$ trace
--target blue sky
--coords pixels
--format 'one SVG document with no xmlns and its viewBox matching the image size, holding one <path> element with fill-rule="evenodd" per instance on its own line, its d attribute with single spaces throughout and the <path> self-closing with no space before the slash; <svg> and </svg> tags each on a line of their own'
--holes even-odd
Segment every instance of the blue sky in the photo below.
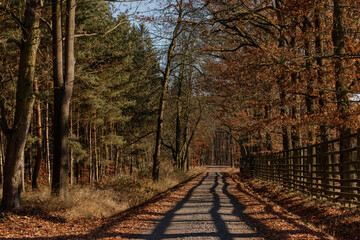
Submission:
<svg viewBox="0 0 360 240">
<path fill-rule="evenodd" d="M 115 3 L 115 5 L 118 9 L 118 12 L 125 12 L 131 21 L 135 23 L 144 23 L 149 30 L 151 35 L 154 40 L 154 43 L 157 48 L 162 48 L 167 43 L 160 37 L 159 39 L 159 29 L 163 34 L 165 31 L 160 29 L 163 27 L 153 22 L 139 20 L 139 17 L 153 17 L 161 13 L 159 11 L 159 7 L 165 0 L 146 0 L 136 1 L 129 0 L 131 1 L 120 3 Z"/>
<path fill-rule="evenodd" d="M 135 17 L 136 16 L 142 15 L 147 16 L 152 16 L 154 13 L 155 8 L 156 10 L 157 5 L 156 1 L 152 0 L 143 0 L 139 1 L 131 1 L 120 3 L 116 3 L 114 4 L 118 9 L 120 12 L 124 12 L 128 15 Z"/>
</svg>

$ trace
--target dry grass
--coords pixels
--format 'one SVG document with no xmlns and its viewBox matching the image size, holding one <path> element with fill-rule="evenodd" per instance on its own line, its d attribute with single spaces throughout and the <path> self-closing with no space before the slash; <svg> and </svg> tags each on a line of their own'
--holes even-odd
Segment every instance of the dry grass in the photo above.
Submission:
<svg viewBox="0 0 360 240">
<path fill-rule="evenodd" d="M 222 168 L 223 173 L 224 172 L 231 173 L 235 173 L 239 172 L 239 168 L 233 167 L 235 168 L 229 167 L 225 167 L 227 168 Z"/>
<path fill-rule="evenodd" d="M 151 180 L 151 168 L 144 171 L 135 172 L 132 176 L 128 174 L 119 175 L 114 177 L 107 177 L 101 182 L 91 186 L 87 185 L 78 185 L 72 186 L 69 190 L 69 197 L 64 200 L 51 196 L 49 187 L 44 187 L 39 191 L 29 191 L 23 195 L 24 206 L 41 210 L 48 215 L 61 218 L 68 220 L 89 219 L 97 219 L 111 216 L 117 213 L 144 202 L 156 195 L 188 179 L 192 176 L 205 170 L 204 168 L 192 168 L 189 172 L 185 173 L 176 169 L 169 165 L 162 165 L 159 182 L 155 183 Z"/>
</svg>

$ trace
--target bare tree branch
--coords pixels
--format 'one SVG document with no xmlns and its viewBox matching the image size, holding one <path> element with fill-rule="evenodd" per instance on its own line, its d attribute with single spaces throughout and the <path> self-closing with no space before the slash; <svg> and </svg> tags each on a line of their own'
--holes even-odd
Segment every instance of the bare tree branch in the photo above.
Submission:
<svg viewBox="0 0 360 240">
<path fill-rule="evenodd" d="M 84 37 L 101 36 L 102 36 L 106 35 L 110 33 L 119 27 L 119 26 L 128 21 L 126 18 L 121 19 L 114 27 L 113 27 L 107 31 L 103 32 L 89 33 L 77 34 L 74 36 L 75 38 Z"/>
</svg>

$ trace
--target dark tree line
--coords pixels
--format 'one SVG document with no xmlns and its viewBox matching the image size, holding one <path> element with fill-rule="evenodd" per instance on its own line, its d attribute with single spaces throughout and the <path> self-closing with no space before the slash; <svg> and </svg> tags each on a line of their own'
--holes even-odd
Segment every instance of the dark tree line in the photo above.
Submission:
<svg viewBox="0 0 360 240">
<path fill-rule="evenodd" d="M 136 168 L 143 172 L 152 167 L 154 180 L 159 180 L 160 163 L 170 158 L 175 168 L 186 171 L 190 165 L 191 145 L 204 108 L 199 95 L 195 93 L 195 62 L 197 58 L 195 25 L 186 24 L 183 17 L 195 9 L 185 2 L 178 3 L 178 17 L 168 48 L 154 48 L 154 41 L 145 25 L 132 23 L 124 13 L 115 13 L 116 7 L 109 1 L 41 0 L 28 0 L 21 2 L 4 0 L 0 5 L 1 26 L 0 45 L 1 100 L 0 173 L 3 187 L 2 208 L 6 210 L 21 208 L 21 194 L 31 181 L 32 188 L 41 190 L 43 185 L 50 185 L 52 194 L 66 198 L 69 184 L 99 182 L 106 176 L 115 176 L 126 172 L 131 174 Z M 171 27 L 173 23 L 170 18 L 158 19 L 158 24 Z M 174 14 L 171 9 L 167 16 Z M 160 147 L 164 150 L 160 156 Z"/>
</svg>

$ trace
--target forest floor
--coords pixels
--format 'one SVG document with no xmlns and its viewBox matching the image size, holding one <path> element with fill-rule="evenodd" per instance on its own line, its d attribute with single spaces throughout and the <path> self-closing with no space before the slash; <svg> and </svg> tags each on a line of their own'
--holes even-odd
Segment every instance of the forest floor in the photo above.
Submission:
<svg viewBox="0 0 360 240">
<path fill-rule="evenodd" d="M 360 210 L 354 210 L 323 201 L 323 202 L 309 197 L 298 192 L 290 192 L 275 184 L 253 179 L 243 178 L 239 172 L 232 172 L 228 175 L 236 182 L 238 191 L 250 194 L 255 198 L 259 199 L 272 205 L 280 208 L 284 211 L 298 219 L 308 225 L 313 226 L 330 235 L 336 239 L 343 240 L 360 240 Z"/>
<path fill-rule="evenodd" d="M 119 239 L 227 239 L 333 239 L 326 231 L 335 235 L 336 231 L 330 232 L 331 226 L 316 228 L 316 221 L 318 212 L 313 212 L 313 220 L 300 216 L 295 210 L 293 214 L 290 209 L 296 210 L 308 206 L 299 206 L 297 201 L 287 205 L 274 203 L 275 198 L 271 196 L 273 189 L 257 182 L 242 179 L 235 173 L 210 168 L 210 170 L 185 183 L 179 185 L 162 194 L 155 197 L 146 203 L 115 215 L 98 219 L 66 219 L 50 215 L 45 212 L 35 208 L 31 208 L 15 213 L 2 213 L 0 217 L 0 239 Z M 198 215 L 204 215 L 205 211 L 208 216 L 201 219 L 193 219 Z M 190 218 L 180 222 L 178 217 L 186 215 Z M 355 237 L 341 239 L 357 239 L 355 235 L 343 235 Z M 185 229 L 181 229 L 179 234 L 179 226 L 185 226 Z M 199 229 L 199 231 L 189 231 L 192 229 Z"/>
</svg>

